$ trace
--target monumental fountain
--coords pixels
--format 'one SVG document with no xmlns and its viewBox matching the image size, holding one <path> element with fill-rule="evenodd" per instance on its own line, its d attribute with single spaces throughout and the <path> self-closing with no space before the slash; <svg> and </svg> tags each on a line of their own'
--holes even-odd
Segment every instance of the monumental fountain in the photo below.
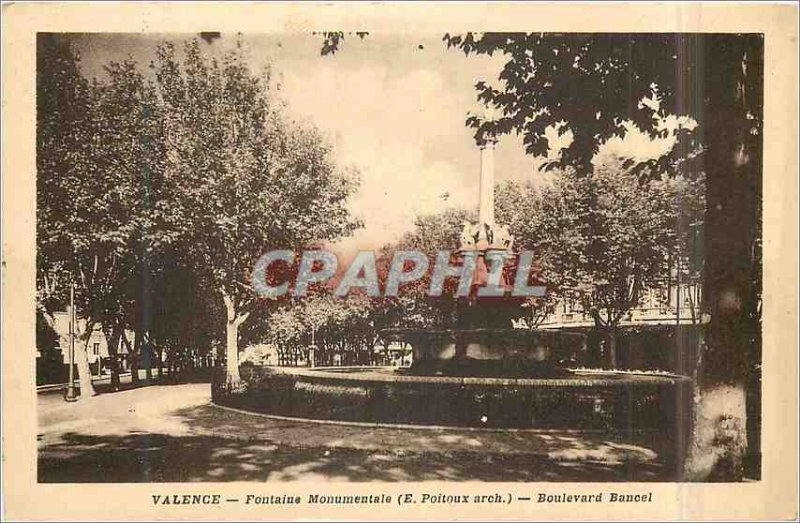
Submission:
<svg viewBox="0 0 800 523">
<path fill-rule="evenodd" d="M 214 402 L 262 413 L 318 420 L 374 423 L 499 428 L 637 430 L 658 430 L 685 425 L 677 419 L 689 411 L 690 379 L 665 373 L 639 373 L 604 370 L 577 370 L 586 353 L 585 335 L 579 332 L 514 328 L 510 319 L 522 304 L 519 298 L 503 296 L 481 297 L 479 289 L 488 283 L 501 287 L 509 285 L 497 267 L 514 258 L 513 241 L 507 226 L 495 222 L 493 157 L 496 140 L 489 138 L 480 143 L 479 221 L 464 224 L 457 256 L 474 258 L 477 268 L 469 295 L 459 299 L 458 318 L 452 328 L 430 329 L 394 328 L 380 332 L 385 341 L 400 341 L 412 347 L 413 362 L 409 368 L 379 367 L 321 367 L 299 368 L 249 367 L 241 370 L 245 388 L 234 393 L 224 390 L 224 379 L 216 380 L 213 389 Z"/>
</svg>

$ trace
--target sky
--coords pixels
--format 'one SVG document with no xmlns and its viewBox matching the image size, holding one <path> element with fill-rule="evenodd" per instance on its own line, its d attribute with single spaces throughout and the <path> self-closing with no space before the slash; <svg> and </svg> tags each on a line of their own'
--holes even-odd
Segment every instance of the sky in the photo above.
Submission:
<svg viewBox="0 0 800 523">
<path fill-rule="evenodd" d="M 414 217 L 451 207 L 478 208 L 480 153 L 465 122 L 468 112 L 481 114 L 483 110 L 476 99 L 475 83 L 481 80 L 495 81 L 504 62 L 502 56 L 468 56 L 446 48 L 439 35 L 370 35 L 365 38 L 347 37 L 336 54 L 321 57 L 322 36 L 309 34 L 241 35 L 251 68 L 256 72 L 269 67 L 291 117 L 316 126 L 332 144 L 335 163 L 342 169 L 356 169 L 361 179 L 359 192 L 350 202 L 351 211 L 363 221 L 365 227 L 333 248 L 345 256 L 359 249 L 374 249 L 392 241 L 413 228 Z M 100 34 L 75 36 L 74 45 L 81 58 L 81 71 L 88 77 L 104 77 L 103 65 L 110 61 L 133 57 L 146 69 L 158 44 L 167 40 L 178 44 L 196 35 Z M 519 137 L 502 136 L 495 152 L 495 175 L 497 183 L 507 180 L 547 183 L 547 176 L 538 170 L 543 160 L 525 154 Z M 646 157 L 670 147 L 669 141 L 652 141 L 641 133 L 632 132 L 623 140 L 613 140 L 600 151 L 600 155 L 633 150 Z M 226 34 L 210 42 L 200 40 L 203 51 L 216 56 L 233 47 L 239 36 Z"/>
</svg>

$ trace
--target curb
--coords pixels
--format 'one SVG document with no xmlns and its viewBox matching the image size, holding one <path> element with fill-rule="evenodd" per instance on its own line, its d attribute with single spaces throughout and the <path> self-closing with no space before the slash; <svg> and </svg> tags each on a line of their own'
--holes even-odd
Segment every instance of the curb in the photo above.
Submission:
<svg viewBox="0 0 800 523">
<path fill-rule="evenodd" d="M 68 386 L 68 381 L 63 383 L 53 384 L 49 384 L 41 385 L 36 387 L 37 394 L 39 393 L 63 390 Z M 93 378 L 92 383 L 95 384 L 101 383 L 105 380 L 110 380 L 110 375 L 106 375 L 98 379 Z M 130 371 L 125 373 L 120 373 L 119 376 L 120 378 L 129 376 L 131 375 Z M 79 388 L 80 384 L 79 380 L 74 380 L 74 386 Z"/>
<path fill-rule="evenodd" d="M 63 383 L 61 384 L 51 384 L 39 386 L 36 387 L 37 394 L 39 393 L 63 390 L 67 387 L 68 383 Z"/>
</svg>

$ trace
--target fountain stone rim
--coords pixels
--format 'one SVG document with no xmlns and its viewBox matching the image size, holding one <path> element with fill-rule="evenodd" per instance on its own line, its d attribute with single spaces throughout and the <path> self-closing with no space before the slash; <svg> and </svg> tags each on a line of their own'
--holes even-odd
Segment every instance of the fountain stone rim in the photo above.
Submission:
<svg viewBox="0 0 800 523">
<path fill-rule="evenodd" d="M 447 376 L 423 376 L 395 374 L 381 374 L 375 371 L 397 370 L 399 367 L 381 366 L 325 366 L 304 368 L 290 367 L 275 367 L 270 369 L 273 373 L 310 378 L 319 378 L 345 382 L 356 382 L 411 383 L 478 385 L 504 387 L 510 386 L 525 387 L 573 387 L 671 385 L 692 380 L 690 377 L 671 373 L 653 373 L 645 371 L 637 372 L 613 370 L 597 370 L 565 369 L 577 377 L 571 378 L 556 377 L 552 378 L 469 377 Z M 608 378 L 613 375 L 617 378 Z"/>
</svg>

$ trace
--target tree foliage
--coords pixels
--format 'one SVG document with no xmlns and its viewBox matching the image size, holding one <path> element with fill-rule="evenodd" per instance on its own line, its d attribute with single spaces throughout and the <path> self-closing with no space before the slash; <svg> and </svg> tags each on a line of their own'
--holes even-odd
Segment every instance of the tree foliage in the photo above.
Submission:
<svg viewBox="0 0 800 523">
<path fill-rule="evenodd" d="M 577 34 L 470 33 L 444 36 L 445 43 L 468 54 L 502 54 L 508 59 L 498 77 L 499 85 L 481 82 L 476 85 L 480 99 L 500 109 L 503 116 L 496 121 L 467 120 L 479 141 L 488 133 L 519 132 L 529 153 L 542 155 L 550 149 L 545 133 L 548 128 L 572 132 L 572 141 L 548 167 L 573 167 L 585 176 L 592 173 L 592 161 L 602 142 L 626 132 L 626 121 L 655 136 L 675 135 L 676 142 L 670 154 L 658 160 L 627 159 L 625 164 L 657 176 L 664 172 L 704 173 L 706 180 L 705 216 L 703 228 L 703 314 L 709 321 L 705 332 L 698 383 L 706 390 L 728 385 L 740 390 L 760 357 L 761 245 L 760 241 L 762 158 L 764 35 L 755 34 Z M 742 437 L 736 436 L 736 449 L 723 452 L 725 460 L 704 460 L 726 471 L 714 472 L 722 477 L 741 477 Z M 715 428 L 701 432 L 709 437 L 692 445 L 697 456 L 713 455 L 716 435 L 724 429 L 718 419 Z M 733 406 L 729 416 L 741 433 L 745 422 L 744 407 Z M 675 116 L 689 116 L 699 124 L 693 133 L 676 124 Z M 713 473 L 697 461 L 689 467 L 701 478 Z"/>
<path fill-rule="evenodd" d="M 151 225 L 159 219 L 159 208 L 151 204 L 153 198 L 142 198 L 141 190 L 158 192 L 157 172 L 163 156 L 158 148 L 160 135 L 154 91 L 131 62 L 111 63 L 106 68 L 108 81 L 88 83 L 79 73 L 78 60 L 67 40 L 54 35 L 41 35 L 38 40 L 37 139 L 37 258 L 41 311 L 50 306 L 63 307 L 68 301 L 69 281 L 76 283 L 76 312 L 87 321 L 80 343 L 79 366 L 84 394 L 93 393 L 85 360 L 85 345 L 94 329 L 102 324 L 113 355 L 116 348 L 126 301 L 126 285 L 136 261 L 131 254 L 141 242 L 155 230 Z"/>
<path fill-rule="evenodd" d="M 249 282 L 249 272 L 258 256 L 272 248 L 298 249 L 312 243 L 336 239 L 353 231 L 360 224 L 351 217 L 345 204 L 358 185 L 355 173 L 341 171 L 333 162 L 331 149 L 315 129 L 289 121 L 267 75 L 250 72 L 242 46 L 215 60 L 204 55 L 197 41 L 188 41 L 181 55 L 169 42 L 159 47 L 150 72 L 145 73 L 133 59 L 106 64 L 104 79 L 88 82 L 81 74 L 68 38 L 47 34 L 39 36 L 37 119 L 37 222 L 39 310 L 50 313 L 66 304 L 69 278 L 77 282 L 78 315 L 88 319 L 88 332 L 101 324 L 113 351 L 125 327 L 136 327 L 135 352 L 156 344 L 158 353 L 200 346 L 206 351 L 217 333 L 214 320 L 221 310 L 230 367 L 237 367 L 238 329 L 257 303 Z"/>
<path fill-rule="evenodd" d="M 249 273 L 256 259 L 270 249 L 278 248 L 298 250 L 314 242 L 336 239 L 353 231 L 360 224 L 351 218 L 346 207 L 347 198 L 356 190 L 357 181 L 352 173 L 342 173 L 333 163 L 330 148 L 315 129 L 302 127 L 286 119 L 279 101 L 271 89 L 268 76 L 255 75 L 248 68 L 244 50 L 240 47 L 217 60 L 204 57 L 196 39 L 185 46 L 183 60 L 179 59 L 173 46 L 168 44 L 159 47 L 154 69 L 166 119 L 167 162 L 164 176 L 172 192 L 174 223 L 187 225 L 180 230 L 180 240 L 194 269 L 223 300 L 227 317 L 227 351 L 229 379 L 235 385 L 238 381 L 238 329 L 247 319 L 258 299 L 250 285 Z"/>
<path fill-rule="evenodd" d="M 380 274 L 386 274 L 395 252 L 407 250 L 417 251 L 426 256 L 430 265 L 423 277 L 415 281 L 401 285 L 398 296 L 394 298 L 386 298 L 397 310 L 402 311 L 398 318 L 399 324 L 405 327 L 452 327 L 457 322 L 458 304 L 456 295 L 457 281 L 452 278 L 445 279 L 442 296 L 430 296 L 429 292 L 433 267 L 439 251 L 447 251 L 451 253 L 449 263 L 454 266 L 459 262 L 457 253 L 460 243 L 460 235 L 465 221 L 475 221 L 477 213 L 457 208 L 449 208 L 435 213 L 418 216 L 415 221 L 414 229 L 403 236 L 397 243 L 384 248 L 379 264 L 381 265 Z"/>
<path fill-rule="evenodd" d="M 286 120 L 266 78 L 255 76 L 249 71 L 241 50 L 224 56 L 221 63 L 204 57 L 194 41 L 187 45 L 183 65 L 177 58 L 174 48 L 167 44 L 159 49 L 156 74 L 167 117 L 167 141 L 169 149 L 167 176 L 171 187 L 176 193 L 175 210 L 179 222 L 189 224 L 182 238 L 196 263 L 215 284 L 239 295 L 246 295 L 248 271 L 257 257 L 269 248 L 294 248 L 348 234 L 359 224 L 351 219 L 344 204 L 356 186 L 356 179 L 337 170 L 333 164 L 330 149 L 315 130 L 301 127 Z"/>
<path fill-rule="evenodd" d="M 280 362 L 285 365 L 295 365 L 308 362 L 309 355 L 308 350 L 312 345 L 316 347 L 314 362 L 316 366 L 329 366 L 337 363 L 345 365 L 369 365 L 374 363 L 374 348 L 380 338 L 380 329 L 390 326 L 381 306 L 383 300 L 360 295 L 349 295 L 343 298 L 326 293 L 318 293 L 307 298 L 289 303 L 272 313 L 269 318 L 267 340 L 278 348 Z"/>
<path fill-rule="evenodd" d="M 546 157 L 550 143 L 544 131 L 551 126 L 563 134 L 571 130 L 574 139 L 557 160 L 546 164 L 546 168 L 577 168 L 588 172 L 599 146 L 610 137 L 626 135 L 626 121 L 655 136 L 665 137 L 673 133 L 678 140 L 670 155 L 657 159 L 661 166 L 683 160 L 698 145 L 706 145 L 702 135 L 695 136 L 673 116 L 690 116 L 705 127 L 722 118 L 740 118 L 735 128 L 714 130 L 749 140 L 760 134 L 761 117 L 759 104 L 754 102 L 750 116 L 730 114 L 737 108 L 736 93 L 729 90 L 726 84 L 739 76 L 742 55 L 749 54 L 751 60 L 760 61 L 759 37 L 738 35 L 526 33 L 468 33 L 461 35 L 444 35 L 446 45 L 469 54 L 488 55 L 501 54 L 508 59 L 498 75 L 499 86 L 483 80 L 476 84 L 478 99 L 499 109 L 503 116 L 490 122 L 471 116 L 466 124 L 476 129 L 478 140 L 487 133 L 496 135 L 512 132 L 521 133 L 528 153 Z M 759 82 L 742 83 L 743 95 L 755 102 L 763 96 L 763 88 Z M 708 112 L 710 103 L 723 114 Z"/>
</svg>

